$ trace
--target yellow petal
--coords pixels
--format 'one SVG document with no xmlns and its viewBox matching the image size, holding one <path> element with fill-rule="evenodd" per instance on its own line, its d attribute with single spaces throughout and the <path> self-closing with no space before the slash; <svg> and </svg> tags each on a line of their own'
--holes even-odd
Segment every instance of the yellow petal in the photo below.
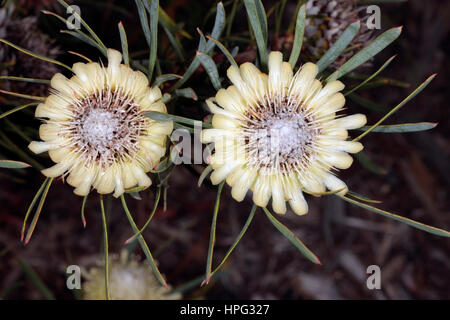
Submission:
<svg viewBox="0 0 450 320">
<path fill-rule="evenodd" d="M 352 129 L 357 129 L 365 125 L 367 121 L 366 115 L 362 114 L 355 114 L 353 115 L 348 116 L 338 119 L 336 119 L 335 122 L 337 126 L 347 129 L 347 130 Z"/>
<path fill-rule="evenodd" d="M 275 213 L 280 214 L 284 214 L 286 211 L 286 204 L 284 190 L 282 179 L 279 175 L 274 175 L 271 180 L 272 188 L 272 207 Z"/>
<path fill-rule="evenodd" d="M 265 175 L 259 175 L 255 182 L 255 183 L 252 188 L 253 188 L 253 200 L 256 205 L 262 207 L 266 207 L 271 195 L 271 193 L 270 176 L 263 174 Z"/>
<path fill-rule="evenodd" d="M 245 168 L 242 172 L 242 176 L 238 177 L 235 183 L 232 188 L 232 196 L 236 201 L 240 202 L 244 199 L 246 194 L 250 188 L 251 188 L 257 176 L 256 170 L 249 168 Z"/>
</svg>

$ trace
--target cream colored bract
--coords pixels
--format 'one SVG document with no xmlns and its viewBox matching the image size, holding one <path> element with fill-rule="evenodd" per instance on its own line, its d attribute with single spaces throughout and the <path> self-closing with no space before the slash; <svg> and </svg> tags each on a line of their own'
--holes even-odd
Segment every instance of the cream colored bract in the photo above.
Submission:
<svg viewBox="0 0 450 320">
<path fill-rule="evenodd" d="M 253 191 L 253 201 L 257 205 L 265 208 L 271 198 L 274 211 L 281 214 L 286 212 L 286 200 L 296 214 L 305 214 L 309 209 L 301 191 L 319 194 L 329 190 L 345 194 L 348 190 L 344 182 L 337 178 L 331 170 L 338 169 L 346 169 L 351 166 L 353 159 L 348 153 L 357 153 L 363 149 L 362 143 L 347 141 L 348 134 L 347 130 L 359 128 L 366 123 L 366 118 L 362 113 L 341 118 L 335 115 L 345 106 L 345 99 L 341 91 L 345 86 L 339 81 L 332 81 L 323 86 L 316 78 L 319 69 L 312 63 L 305 63 L 295 75 L 290 64 L 283 61 L 281 52 L 271 52 L 269 58 L 269 75 L 264 74 L 251 63 L 244 63 L 238 68 L 233 66 L 228 69 L 228 77 L 234 85 L 218 91 L 215 97 L 208 100 L 207 104 L 214 115 L 212 121 L 213 129 L 205 129 L 202 133 L 202 141 L 206 143 L 215 142 L 214 153 L 210 158 L 210 165 L 214 169 L 210 179 L 215 185 L 224 180 L 232 187 L 232 197 L 241 202 L 249 189 Z"/>
<path fill-rule="evenodd" d="M 122 55 L 116 50 L 108 49 L 108 66 L 104 67 L 98 63 L 77 63 L 73 65 L 74 76 L 68 79 L 61 74 L 56 74 L 51 80 L 52 94 L 47 97 L 44 103 L 38 106 L 35 113 L 36 117 L 44 119 L 39 131 L 42 142 L 33 141 L 28 147 L 35 153 L 48 151 L 51 158 L 57 164 L 41 172 L 48 177 L 56 177 L 68 174 L 67 182 L 75 188 L 74 192 L 78 195 L 87 195 L 93 186 L 100 194 L 113 193 L 117 197 L 124 193 L 125 189 L 137 186 L 151 186 L 151 181 L 146 172 L 159 164 L 161 157 L 166 153 L 166 139 L 173 129 L 173 122 L 160 123 L 145 117 L 144 113 L 150 111 L 167 112 L 165 104 L 161 100 L 161 91 L 157 88 L 151 88 L 145 75 L 121 63 Z"/>
<path fill-rule="evenodd" d="M 155 277 L 148 265 L 139 261 L 135 256 L 128 257 L 126 251 L 122 251 L 120 255 L 115 254 L 110 257 L 109 289 L 112 300 L 173 300 L 182 298 L 180 293 L 173 293 L 171 287 L 163 287 Z M 83 298 L 86 300 L 105 300 L 105 270 L 100 259 L 97 266 L 89 269 L 89 271 L 83 273 L 86 281 L 83 282 Z"/>
</svg>

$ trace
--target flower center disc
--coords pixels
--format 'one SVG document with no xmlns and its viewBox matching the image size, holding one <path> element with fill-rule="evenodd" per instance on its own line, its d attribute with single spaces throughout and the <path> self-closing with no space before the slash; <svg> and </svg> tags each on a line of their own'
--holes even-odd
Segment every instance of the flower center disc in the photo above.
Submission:
<svg viewBox="0 0 450 320">
<path fill-rule="evenodd" d="M 118 93 L 105 90 L 103 93 L 95 93 L 79 101 L 74 105 L 73 112 L 73 119 L 70 123 L 69 128 L 75 147 L 75 151 L 83 155 L 90 162 L 94 161 L 105 168 L 116 162 L 124 159 L 128 157 L 132 157 L 137 153 L 139 137 L 144 134 L 147 121 L 145 117 L 141 114 L 139 106 L 135 103 L 130 98 L 123 96 Z"/>
<path fill-rule="evenodd" d="M 275 107 L 273 103 L 270 108 L 263 108 L 258 112 L 247 115 L 248 121 L 244 133 L 249 161 L 253 165 L 259 168 L 271 170 L 276 169 L 282 172 L 289 172 L 295 167 L 304 166 L 313 151 L 312 148 L 318 131 L 313 124 L 313 120 L 309 117 L 301 110 L 288 110 L 282 102 Z"/>
</svg>

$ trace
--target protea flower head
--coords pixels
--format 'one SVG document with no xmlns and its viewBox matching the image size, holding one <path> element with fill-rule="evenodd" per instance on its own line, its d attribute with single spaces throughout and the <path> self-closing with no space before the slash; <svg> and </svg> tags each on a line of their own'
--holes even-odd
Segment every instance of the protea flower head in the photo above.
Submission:
<svg viewBox="0 0 450 320">
<path fill-rule="evenodd" d="M 347 130 L 359 128 L 366 123 L 366 117 L 360 113 L 345 117 L 335 115 L 345 106 L 345 99 L 341 91 L 345 86 L 339 81 L 331 81 L 324 85 L 317 79 L 318 67 L 312 63 L 305 63 L 294 76 L 291 64 L 283 61 L 281 52 L 271 52 L 269 56 L 269 74 L 264 74 L 251 63 L 244 63 L 239 68 L 231 66 L 228 70 L 227 74 L 233 85 L 218 91 L 215 97 L 206 101 L 213 115 L 212 128 L 203 130 L 201 139 L 205 143 L 214 142 L 214 152 L 210 158 L 210 165 L 214 170 L 211 176 L 212 183 L 217 184 L 224 180 L 232 187 L 232 197 L 241 202 L 249 189 L 253 191 L 253 201 L 257 205 L 265 208 L 271 198 L 275 213 L 285 213 L 287 200 L 295 214 L 305 214 L 309 209 L 301 191 L 319 195 L 329 190 L 343 194 L 347 192 L 346 184 L 335 176 L 334 169 L 347 169 L 352 164 L 353 158 L 347 153 L 357 153 L 363 149 L 362 143 L 347 141 L 348 134 Z"/>
<path fill-rule="evenodd" d="M 68 176 L 67 182 L 75 188 L 74 192 L 78 195 L 87 195 L 92 187 L 102 194 L 113 193 L 117 197 L 123 194 L 124 190 L 135 186 L 150 187 L 151 181 L 146 172 L 158 165 L 161 158 L 166 153 L 166 138 L 171 132 L 174 125 L 170 121 L 162 123 L 147 118 L 143 113 L 150 111 L 167 112 L 165 104 L 160 100 L 161 92 L 159 88 L 151 88 L 145 75 L 121 63 L 122 55 L 117 50 L 107 49 L 108 67 L 96 63 L 77 63 L 73 65 L 74 76 L 68 79 L 61 74 L 56 74 L 51 80 L 52 94 L 36 108 L 35 116 L 45 120 L 39 130 L 40 138 L 44 141 L 34 141 L 28 146 L 34 153 L 48 152 L 51 159 L 58 164 L 41 172 L 48 177 Z"/>
<path fill-rule="evenodd" d="M 120 255 L 114 254 L 109 257 L 109 291 L 111 300 L 169 300 L 180 299 L 181 295 L 177 293 L 172 293 L 171 287 L 164 287 L 158 282 L 150 268 L 145 263 L 141 263 L 135 256 L 128 257 L 124 250 Z M 99 260 L 96 267 L 92 267 L 85 275 L 86 280 L 83 284 L 83 298 L 86 300 L 105 300 L 105 273 L 102 260 Z"/>
<path fill-rule="evenodd" d="M 349 47 L 354 47 L 354 49 L 345 52 L 331 64 L 336 68 L 341 65 L 374 38 L 374 34 L 373 30 L 368 29 L 366 22 L 369 16 L 366 10 L 367 6 L 358 5 L 356 0 L 307 0 L 306 5 L 307 14 L 311 18 L 307 18 L 305 29 L 305 42 L 304 46 L 307 54 L 311 55 L 312 57 L 319 58 L 335 43 L 338 38 L 349 25 L 357 20 L 361 20 L 361 29 L 349 45 Z"/>
<path fill-rule="evenodd" d="M 60 54 L 60 49 L 49 36 L 44 33 L 39 29 L 37 16 L 30 16 L 22 18 L 14 16 L 14 6 L 11 5 L 4 8 L 0 9 L 0 38 L 4 39 L 16 44 L 21 47 L 43 56 L 54 59 Z M 0 75 L 10 75 L 14 76 L 41 79 L 49 79 L 60 70 L 55 65 L 50 63 L 41 61 L 21 52 L 11 49 L 8 45 L 0 44 L 0 63 L 3 67 Z M 20 91 L 24 93 L 39 96 L 47 94 L 48 89 L 46 85 L 33 84 L 18 82 L 14 82 L 15 91 Z M 4 81 L 4 84 L 12 85 L 9 83 Z"/>
</svg>

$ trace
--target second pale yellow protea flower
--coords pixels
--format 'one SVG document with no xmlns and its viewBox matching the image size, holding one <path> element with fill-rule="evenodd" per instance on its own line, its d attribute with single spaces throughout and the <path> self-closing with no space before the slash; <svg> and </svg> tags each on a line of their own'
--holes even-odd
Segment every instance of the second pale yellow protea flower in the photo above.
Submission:
<svg viewBox="0 0 450 320">
<path fill-rule="evenodd" d="M 124 193 L 125 189 L 137 186 L 147 187 L 151 185 L 151 180 L 146 173 L 159 164 L 161 157 L 166 153 L 166 139 L 173 129 L 173 122 L 157 122 L 146 117 L 144 113 L 150 111 L 167 112 L 166 106 L 160 99 L 162 95 L 159 88 L 150 88 L 147 77 L 141 72 L 132 70 L 129 66 L 121 64 L 122 56 L 120 52 L 108 48 L 108 66 L 104 67 L 98 63 L 77 63 L 73 65 L 74 76 L 68 79 L 61 74 L 56 74 L 51 80 L 52 94 L 47 97 L 44 103 L 38 106 L 35 113 L 36 117 L 45 119 L 39 130 L 40 137 L 43 141 L 34 141 L 28 146 L 35 154 L 48 151 L 50 158 L 57 164 L 41 172 L 48 177 L 55 177 L 68 175 L 67 182 L 74 187 L 75 195 L 86 196 L 93 186 L 100 194 L 113 193 L 116 198 Z"/>
<path fill-rule="evenodd" d="M 174 300 L 182 298 L 180 293 L 173 293 L 171 287 L 163 287 L 155 277 L 152 271 L 146 264 L 141 262 L 134 256 L 128 257 L 126 251 L 122 251 L 120 255 L 115 254 L 110 257 L 109 284 L 109 291 L 111 300 Z M 105 281 L 105 272 L 104 267 L 100 261 L 97 266 L 84 273 L 86 280 L 83 284 L 83 298 L 86 300 L 106 300 Z"/>
<path fill-rule="evenodd" d="M 217 184 L 225 180 L 232 188 L 232 197 L 238 201 L 242 201 L 249 189 L 253 191 L 253 200 L 256 205 L 265 208 L 271 198 L 274 212 L 281 214 L 286 212 L 286 201 L 288 201 L 293 211 L 298 214 L 305 214 L 309 210 L 302 191 L 318 195 L 329 190 L 345 194 L 348 190 L 346 184 L 330 172 L 334 169 L 346 169 L 351 166 L 353 159 L 348 153 L 357 153 L 363 149 L 362 143 L 347 141 L 348 134 L 347 130 L 359 128 L 366 123 L 366 118 L 362 113 L 344 117 L 336 117 L 336 112 L 342 109 L 346 101 L 341 91 L 345 86 L 339 81 L 330 81 L 324 87 L 316 77 L 319 69 L 312 63 L 305 63 L 295 75 L 290 64 L 283 61 L 281 52 L 271 52 L 269 58 L 269 75 L 264 74 L 251 63 L 244 63 L 238 68 L 233 66 L 229 68 L 227 74 L 233 85 L 218 91 L 215 97 L 208 100 L 207 104 L 214 115 L 212 121 L 213 128 L 202 130 L 202 141 L 206 143 L 214 142 L 214 152 L 210 158 L 210 165 L 214 170 L 211 176 L 212 183 Z"/>
</svg>

